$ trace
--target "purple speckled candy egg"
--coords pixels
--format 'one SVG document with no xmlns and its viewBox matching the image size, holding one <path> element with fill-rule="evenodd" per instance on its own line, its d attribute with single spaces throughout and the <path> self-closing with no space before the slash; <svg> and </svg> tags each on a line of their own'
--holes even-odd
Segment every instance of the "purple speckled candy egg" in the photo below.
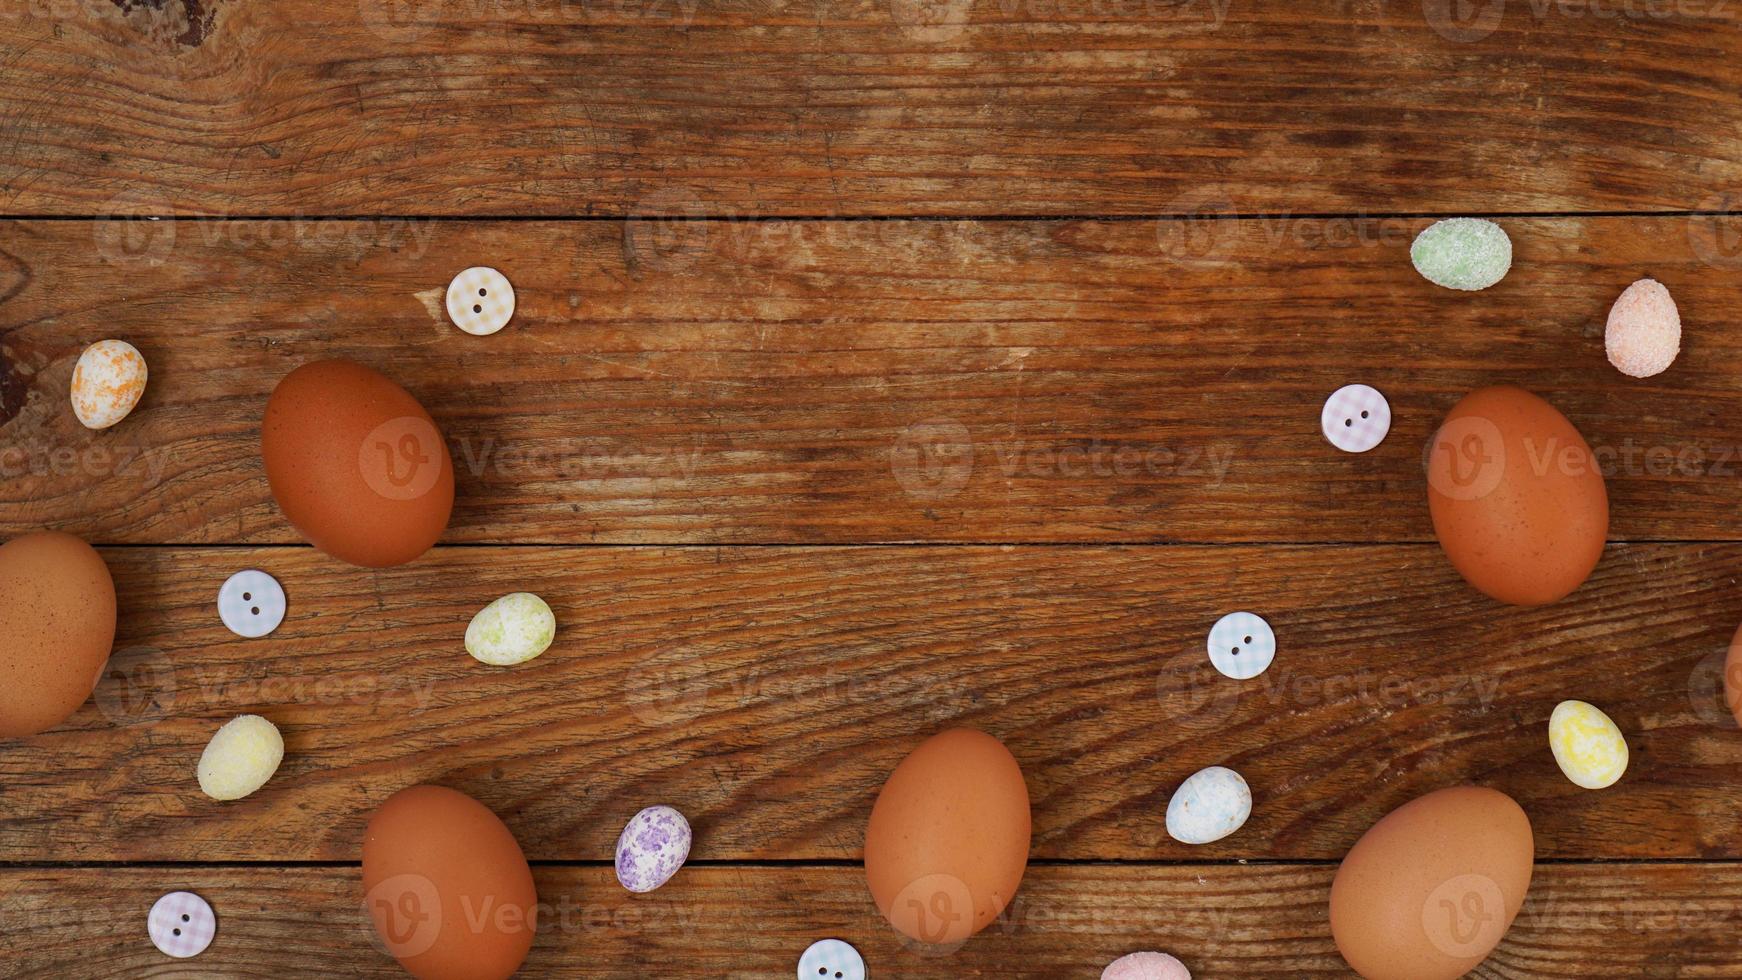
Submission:
<svg viewBox="0 0 1742 980">
<path fill-rule="evenodd" d="M 620 883 L 628 890 L 635 893 L 651 892 L 666 883 L 687 860 L 692 840 L 692 832 L 686 817 L 670 806 L 658 805 L 643 809 L 629 821 L 619 838 L 615 860 L 616 875 Z"/>
</svg>

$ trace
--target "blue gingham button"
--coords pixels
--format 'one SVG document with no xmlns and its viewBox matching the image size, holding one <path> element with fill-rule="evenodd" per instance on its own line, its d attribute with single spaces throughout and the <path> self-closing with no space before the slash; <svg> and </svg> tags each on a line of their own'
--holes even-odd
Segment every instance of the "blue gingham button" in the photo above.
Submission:
<svg viewBox="0 0 1742 980">
<path fill-rule="evenodd" d="M 1239 680 L 1249 679 L 1263 673 L 1272 663 L 1276 650 L 1276 637 L 1269 624 L 1262 618 L 1250 612 L 1241 611 L 1225 615 L 1209 630 L 1207 649 L 1210 660 L 1217 671 L 1228 677 Z"/>
<path fill-rule="evenodd" d="M 798 980 L 864 980 L 868 975 L 863 958 L 853 946 L 838 939 L 825 939 L 812 944 L 800 958 L 797 969 Z"/>
<path fill-rule="evenodd" d="M 256 638 L 271 634 L 282 622 L 286 613 L 286 596 L 280 584 L 271 576 L 260 570 L 248 569 L 231 576 L 221 587 L 217 602 L 220 617 L 225 626 L 237 635 L 246 638 Z"/>
</svg>

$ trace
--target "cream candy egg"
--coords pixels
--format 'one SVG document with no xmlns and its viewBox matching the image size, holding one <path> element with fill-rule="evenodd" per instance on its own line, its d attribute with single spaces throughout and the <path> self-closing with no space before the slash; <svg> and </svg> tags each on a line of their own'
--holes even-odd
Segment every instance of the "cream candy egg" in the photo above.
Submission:
<svg viewBox="0 0 1742 980">
<path fill-rule="evenodd" d="M 88 428 L 98 430 L 115 425 L 127 416 L 139 401 L 146 387 L 147 373 L 146 363 L 138 350 L 124 341 L 110 339 L 97 342 L 86 348 L 77 361 L 71 381 L 71 401 L 78 420 Z"/>
<path fill-rule="evenodd" d="M 1176 841 L 1188 844 L 1206 844 L 1230 835 L 1245 823 L 1251 813 L 1252 799 L 1249 787 L 1239 773 L 1225 767 L 1213 766 L 1199 771 L 1186 779 L 1170 799 L 1166 816 L 1166 830 Z"/>
<path fill-rule="evenodd" d="M 1191 980 L 1191 973 L 1180 960 L 1168 954 L 1157 952 L 1135 952 L 1122 957 L 1107 966 L 1101 975 L 1101 980 Z"/>
<path fill-rule="evenodd" d="M 282 737 L 274 724 L 259 715 L 242 715 L 225 724 L 214 735 L 203 752 L 198 765 L 197 774 L 202 791 L 211 798 L 222 801 L 241 799 L 255 792 L 269 780 L 282 761 L 284 750 Z"/>
<path fill-rule="evenodd" d="M 675 808 L 661 805 L 644 808 L 632 818 L 621 833 L 615 854 L 615 868 L 618 881 L 628 890 L 635 893 L 651 892 L 669 881 L 687 860 L 692 841 L 692 831 L 687 819 Z"/>
<path fill-rule="evenodd" d="M 1586 789 L 1603 789 L 1617 782 L 1626 770 L 1629 759 L 1628 745 L 1618 727 L 1603 711 L 1585 702 L 1567 699 L 1556 706 L 1549 721 L 1549 743 L 1557 764 L 1570 781 Z"/>
<path fill-rule="evenodd" d="M 510 666 L 531 660 L 542 654 L 553 642 L 556 625 L 554 614 L 546 602 L 533 593 L 517 592 L 496 599 L 474 616 L 466 630 L 465 645 L 468 653 L 481 662 L 496 666 Z"/>
<path fill-rule="evenodd" d="M 1609 362 L 1624 374 L 1637 378 L 1651 377 L 1667 369 L 1679 353 L 1682 330 L 1678 308 L 1666 287 L 1651 278 L 1635 281 L 1623 291 L 1610 310 L 1605 329 L 1605 349 Z"/>
</svg>

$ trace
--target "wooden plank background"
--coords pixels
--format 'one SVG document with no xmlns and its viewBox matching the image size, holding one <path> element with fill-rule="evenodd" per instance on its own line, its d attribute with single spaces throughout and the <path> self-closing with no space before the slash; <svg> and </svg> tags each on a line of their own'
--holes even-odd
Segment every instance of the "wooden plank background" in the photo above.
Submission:
<svg viewBox="0 0 1742 980">
<path fill-rule="evenodd" d="M 380 799 L 419 780 L 456 786 L 501 813 L 532 859 L 548 915 L 524 975 L 782 977 L 815 938 L 848 938 L 882 978 L 1090 978 L 1124 951 L 1169 948 L 1202 978 L 1347 976 L 1325 922 L 1333 864 L 1380 814 L 1432 788 L 1469 780 L 1511 792 L 1532 816 L 1540 864 L 1524 915 L 1476 977 L 1742 976 L 1741 734 L 1718 702 L 1719 662 L 1742 613 L 1742 339 L 1742 85 L 1737 6 L 1727 0 L 1642 4 L 1229 0 L 21 0 L 0 17 L 0 538 L 54 526 L 101 544 L 121 594 L 117 652 L 91 701 L 57 730 L 0 745 L 0 974 L 25 977 L 397 975 L 358 914 L 360 830 Z M 1529 386 L 1564 410 L 1599 452 L 1613 507 L 1610 546 L 1590 583 L 1548 609 L 1500 608 L 1461 584 L 1432 542 L 1420 456 L 1434 424 L 1466 390 L 1501 381 Z M 353 570 L 301 546 L 272 503 L 258 458 L 258 419 L 278 377 L 324 355 L 354 357 L 394 375 L 429 407 L 454 449 L 460 497 L 441 546 L 398 570 Z M 960 722 L 998 733 L 1022 761 L 1035 807 L 1034 861 L 1013 912 L 952 956 L 907 949 L 873 912 L 858 864 L 865 815 L 884 775 L 924 734 Z M 1474 296 L 1438 290 L 1409 268 L 1408 241 L 1436 215 L 1503 212 L 1517 258 L 1505 282 Z M 1686 320 L 1682 357 L 1658 379 L 1626 380 L 1603 361 L 1602 322 L 1620 289 L 1647 274 L 1670 285 Z M 288 740 L 284 767 L 259 794 L 222 806 L 198 794 L 192 768 L 216 725 L 244 711 L 271 716 Z M 1543 735 L 1549 711 L 1567 696 L 1601 704 L 1629 734 L 1633 767 L 1611 790 L 1582 792 L 1559 776 Z M 625 817 L 652 801 L 684 808 L 698 829 L 694 865 L 650 897 L 624 894 L 607 867 Z M 108 335 L 139 345 L 153 372 L 144 402 L 120 427 L 91 434 L 66 409 L 77 353 Z M 546 596 L 561 623 L 555 647 L 519 669 L 486 669 L 462 653 L 464 622 L 491 597 L 525 587 Z M 1253 783 L 1257 808 L 1242 832 L 1202 849 L 1172 843 L 1161 818 L 1177 782 L 1205 764 L 1232 764 Z M 1383 389 L 1397 418 L 1384 445 L 1359 457 L 1332 450 L 1316 431 L 1324 395 L 1354 380 Z M 504 270 L 520 300 L 514 323 L 490 339 L 461 335 L 439 307 L 451 274 L 474 263 Z M 1241 685 L 1215 676 L 1202 651 L 1208 625 L 1239 607 L 1265 614 L 1280 635 L 1276 666 Z M 212 601 L 224 578 L 251 566 L 285 583 L 292 613 L 270 640 L 241 641 L 220 627 Z M 172 964 L 143 933 L 150 902 L 180 887 L 213 900 L 219 939 L 200 960 Z"/>
</svg>

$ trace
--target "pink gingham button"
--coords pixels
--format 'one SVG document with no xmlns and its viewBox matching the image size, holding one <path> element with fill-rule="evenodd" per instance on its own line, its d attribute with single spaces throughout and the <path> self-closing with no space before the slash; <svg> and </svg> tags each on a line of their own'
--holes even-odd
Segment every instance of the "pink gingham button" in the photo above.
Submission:
<svg viewBox="0 0 1742 980">
<path fill-rule="evenodd" d="M 1321 413 L 1321 428 L 1326 439 L 1339 449 L 1353 453 L 1363 453 L 1380 444 L 1389 432 L 1391 414 L 1388 402 L 1378 390 L 1364 384 L 1350 384 L 1339 389 L 1326 400 Z"/>
<path fill-rule="evenodd" d="M 510 320 L 515 310 L 515 293 L 509 281 L 497 270 L 487 267 L 472 267 L 461 272 L 451 281 L 446 294 L 446 307 L 452 321 L 463 331 L 476 336 L 490 335 L 502 329 Z"/>
<path fill-rule="evenodd" d="M 204 899 L 192 892 L 180 891 L 165 894 L 153 905 L 148 917 L 148 932 L 154 944 L 161 952 L 175 958 L 191 958 L 205 951 L 210 945 L 215 935 L 216 924 L 214 912 Z"/>
</svg>

